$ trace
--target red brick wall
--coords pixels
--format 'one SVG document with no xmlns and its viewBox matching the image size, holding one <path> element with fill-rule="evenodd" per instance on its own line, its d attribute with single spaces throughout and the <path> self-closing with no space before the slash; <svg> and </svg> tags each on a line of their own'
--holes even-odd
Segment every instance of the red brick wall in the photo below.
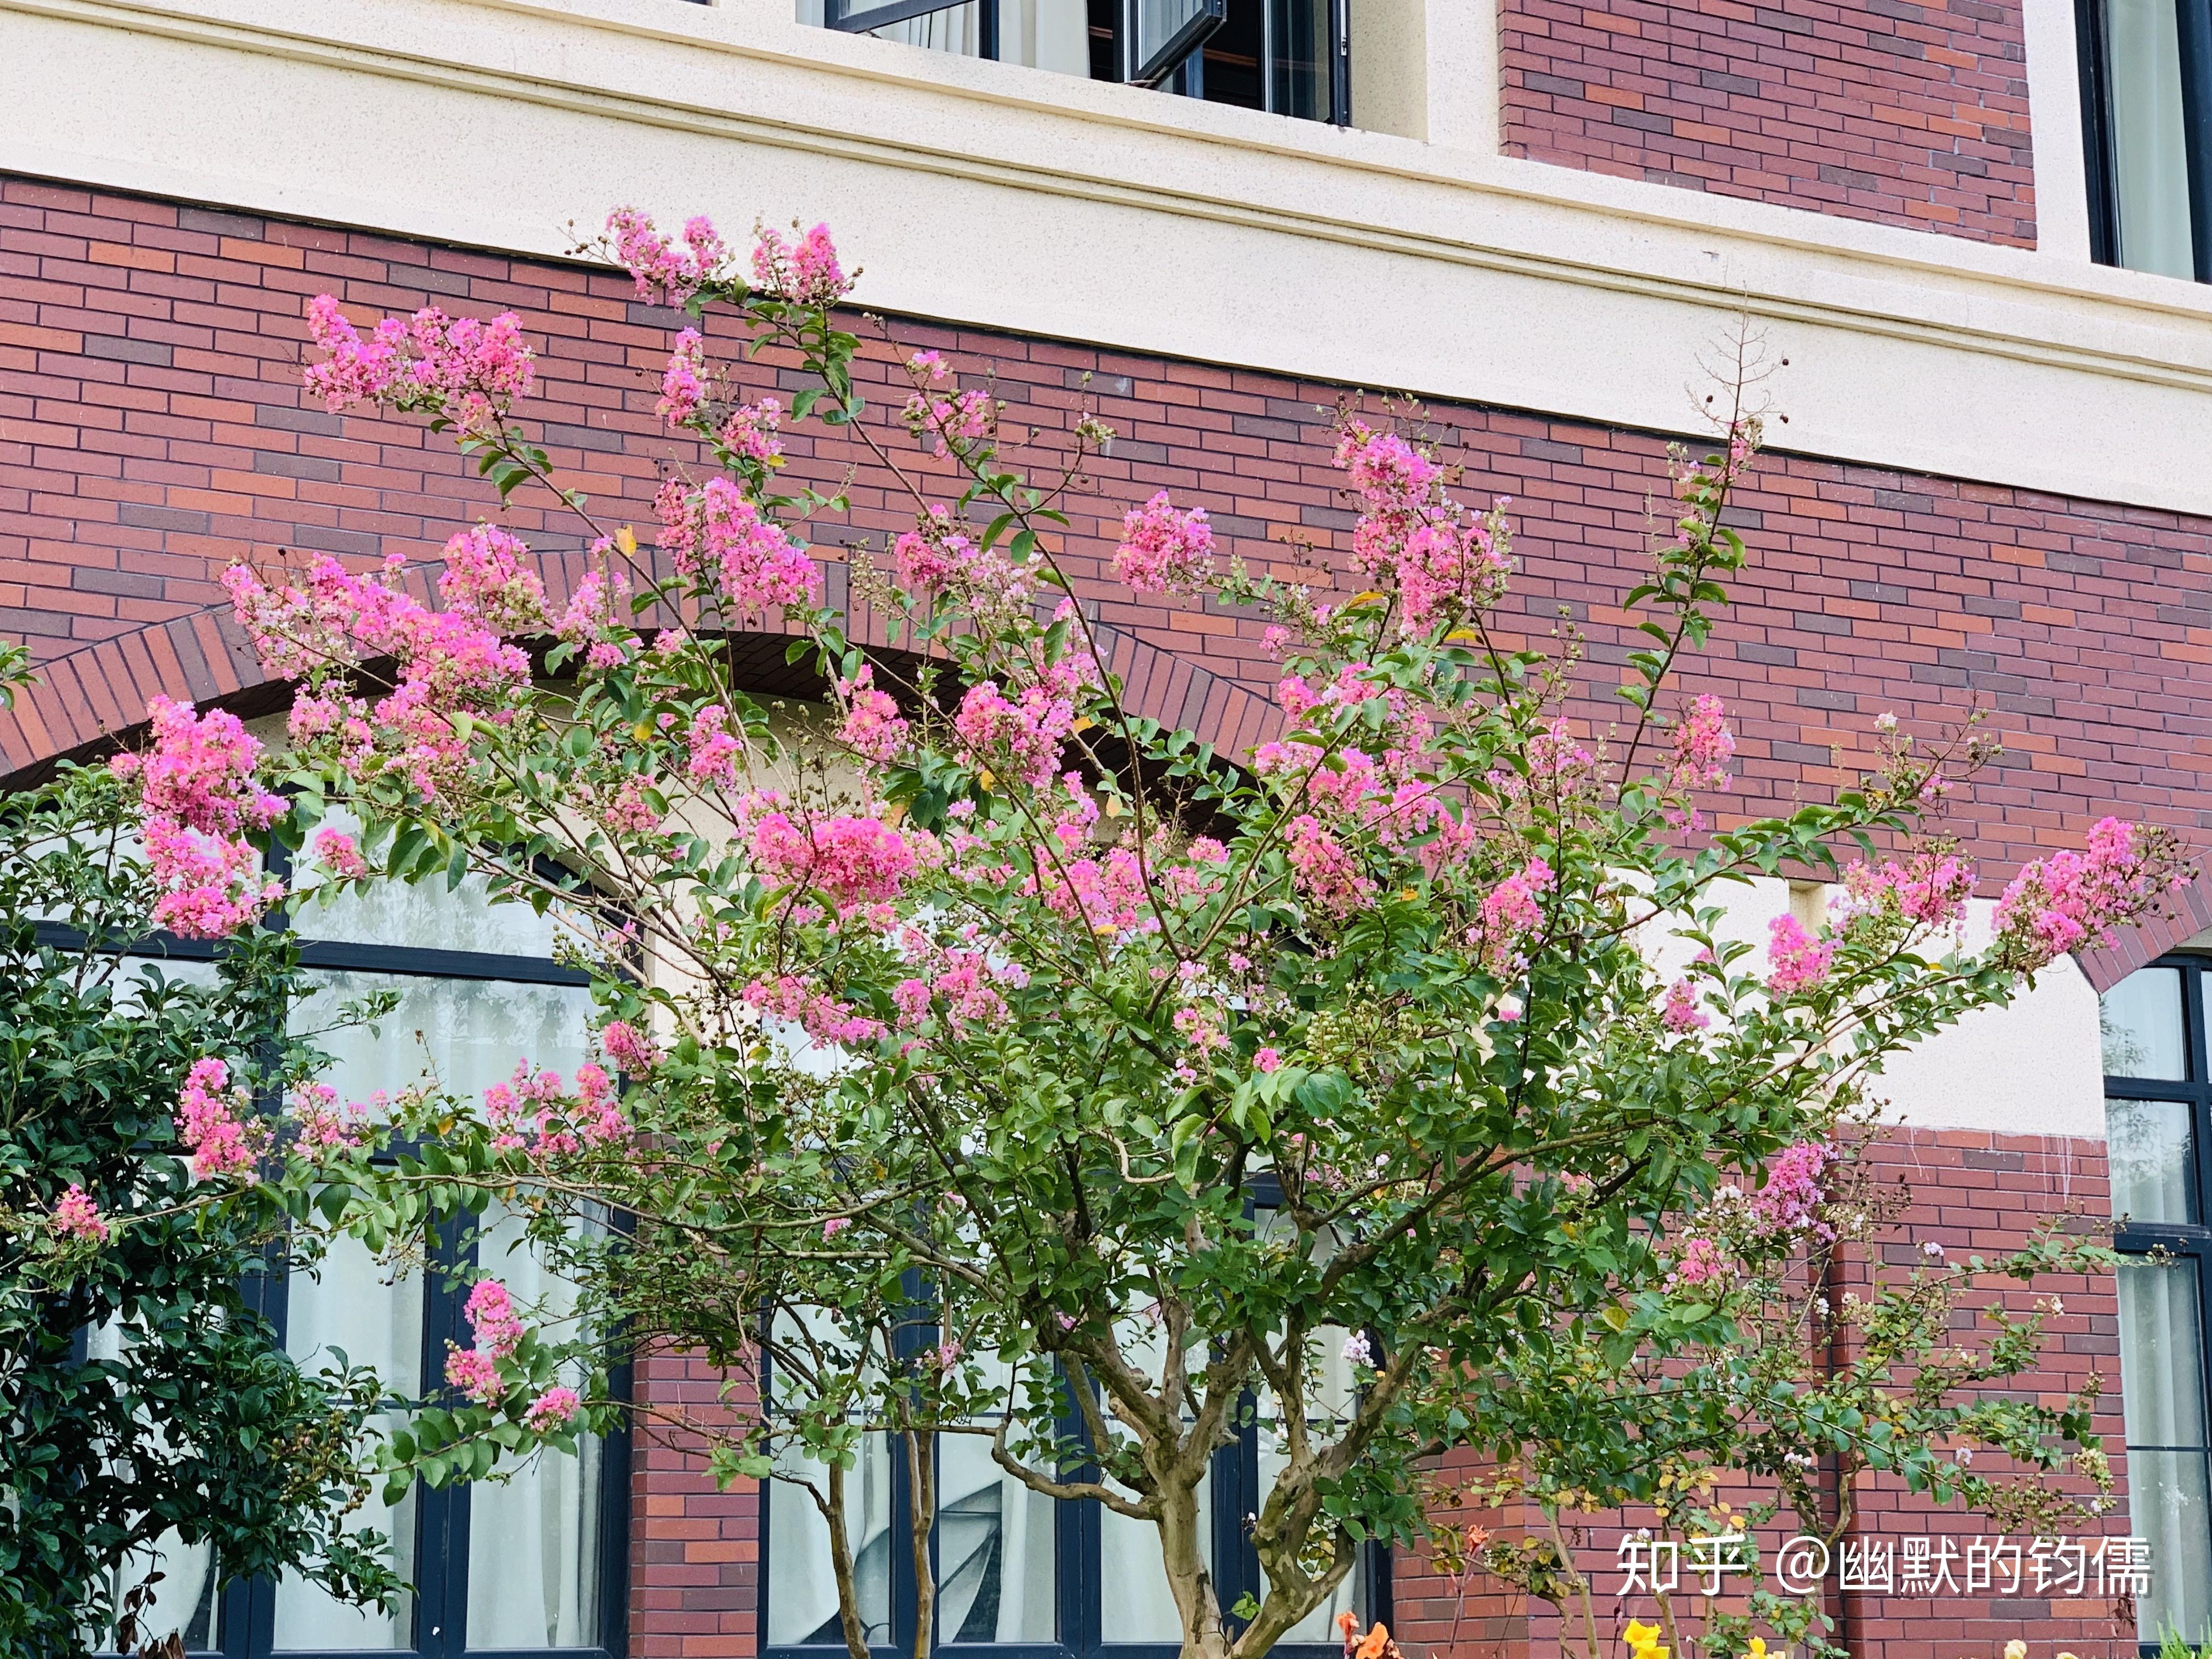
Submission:
<svg viewBox="0 0 2212 1659">
<path fill-rule="evenodd" d="M 1850 217 L 2029 247 L 2036 237 L 2021 1 L 1804 0 L 1686 0 L 1668 5 L 1641 0 L 1507 0 L 1499 15 L 1504 147 L 1510 155 Z"/>
<path fill-rule="evenodd" d="M 457 521 L 492 505 L 447 447 L 414 424 L 335 416 L 305 404 L 299 386 L 307 299 L 326 289 L 370 309 L 520 310 L 541 352 L 542 393 L 525 407 L 557 459 L 605 509 L 645 522 L 659 467 L 689 453 L 664 436 L 651 410 L 670 318 L 635 303 L 625 283 L 572 267 L 0 178 L 0 629 L 39 648 L 51 683 L 0 726 L 0 775 L 121 731 L 158 690 L 207 699 L 252 688 L 236 629 L 212 610 L 222 563 L 295 549 L 430 556 Z M 2212 657 L 2212 526 L 2166 514 L 1778 454 L 1764 461 L 1736 515 L 1753 559 L 1692 688 L 1721 690 L 1735 714 L 1746 804 L 1832 787 L 1884 708 L 1929 726 L 1981 699 L 2011 749 L 1961 808 L 1965 835 L 1991 872 L 2080 832 L 2106 809 L 2201 828 L 2200 744 L 2212 702 L 2191 671 Z M 1064 430 L 1087 390 L 1120 434 L 1068 554 L 1146 704 L 1247 743 L 1261 730 L 1270 672 L 1253 621 L 1207 610 L 1142 607 L 1097 579 L 1121 507 L 1164 485 L 1213 510 L 1215 526 L 1246 558 L 1326 580 L 1309 548 L 1341 546 L 1352 523 L 1328 462 L 1329 386 L 1017 337 L 899 323 L 902 341 L 945 348 L 969 374 L 995 372 L 1012 427 Z M 1471 491 L 1511 494 L 1524 568 L 1504 618 L 1540 636 L 1567 611 L 1595 665 L 1583 718 L 1614 717 L 1601 687 L 1627 647 L 1616 597 L 1634 572 L 1651 498 L 1667 495 L 1662 439 L 1522 413 L 1443 407 Z M 747 1493 L 718 1494 L 678 1453 L 655 1449 L 636 1461 L 634 1607 L 640 1653 L 722 1655 L 749 1652 L 759 1528 Z M 2094 1213 L 2104 1199 L 2094 1148 L 1942 1135 L 1905 1142 L 1925 1206 L 1913 1223 L 1953 1247 L 1982 1246 L 2065 1183 Z M 2072 1291 L 2054 1384 L 2111 1358 L 2114 1316 L 2108 1291 Z M 1450 1633 L 1455 1604 L 1410 1563 L 1401 1576 L 1409 1633 L 1434 1643 Z M 1989 1635 L 1891 1619 L 1866 1610 L 1884 1659 L 1931 1659 L 1930 1643 Z M 848 440 L 817 434 L 794 443 L 794 474 L 832 484 L 860 458 Z M 905 518 L 879 475 L 855 477 L 851 534 L 881 533 Z M 2084 1659 L 2104 1652 L 2106 1609 L 2017 1608 L 2011 1617 L 2057 1620 Z M 1526 1611 L 1477 1605 L 1462 1651 L 1491 1653 Z M 642 1380 L 655 1398 L 710 1395 L 710 1382 L 657 1361 Z M 512 521 L 542 547 L 573 547 L 576 536 L 519 504 Z M 750 392 L 775 385 L 771 363 L 746 372 Z M 884 385 L 888 349 L 873 350 L 866 374 Z"/>
</svg>

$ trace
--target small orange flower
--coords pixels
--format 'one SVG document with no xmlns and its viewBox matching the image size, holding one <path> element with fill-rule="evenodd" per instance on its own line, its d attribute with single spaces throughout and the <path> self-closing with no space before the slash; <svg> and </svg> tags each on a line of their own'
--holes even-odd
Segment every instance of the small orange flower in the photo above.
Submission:
<svg viewBox="0 0 2212 1659">
<path fill-rule="evenodd" d="M 1390 1644 L 1387 1626 L 1379 1621 L 1375 1624 L 1357 1650 L 1356 1659 L 1382 1659 Z"/>
</svg>

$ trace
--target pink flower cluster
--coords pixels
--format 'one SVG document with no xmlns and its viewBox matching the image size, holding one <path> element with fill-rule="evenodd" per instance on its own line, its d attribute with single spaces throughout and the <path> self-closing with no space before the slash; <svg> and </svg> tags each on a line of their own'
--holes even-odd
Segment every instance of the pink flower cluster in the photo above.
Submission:
<svg viewBox="0 0 2212 1659">
<path fill-rule="evenodd" d="M 1162 489 L 1141 507 L 1130 509 L 1124 516 L 1121 538 L 1112 558 L 1115 574 L 1135 592 L 1191 593 L 1211 575 L 1214 538 L 1203 507 L 1180 512 L 1173 507 L 1167 491 Z"/>
<path fill-rule="evenodd" d="M 1680 1034 L 1710 1026 L 1710 1018 L 1700 1009 L 1695 988 L 1688 979 L 1678 979 L 1668 988 L 1661 1015 L 1662 1024 L 1668 1030 Z"/>
<path fill-rule="evenodd" d="M 505 1390 L 497 1364 L 513 1354 L 522 1341 L 524 1328 L 507 1287 L 497 1279 L 484 1279 L 475 1284 L 464 1308 L 476 1340 L 474 1348 L 465 1351 L 450 1343 L 445 1373 L 447 1382 L 486 1406 L 495 1405 Z"/>
<path fill-rule="evenodd" d="M 1812 938 L 1794 915 L 1785 915 L 1774 917 L 1770 923 L 1768 991 L 1775 996 L 1796 996 L 1819 988 L 1827 981 L 1834 947 L 1833 941 Z"/>
<path fill-rule="evenodd" d="M 580 1407 L 580 1400 L 574 1389 L 564 1385 L 554 1385 L 533 1400 L 524 1413 L 523 1426 L 532 1432 L 543 1434 L 560 1428 L 574 1419 Z"/>
<path fill-rule="evenodd" d="M 246 1118 L 251 1103 L 246 1088 L 233 1085 L 226 1062 L 208 1056 L 192 1063 L 180 1088 L 174 1124 L 179 1144 L 195 1153 L 191 1166 L 194 1176 L 204 1179 L 226 1175 L 252 1176 L 254 1163 L 266 1139 L 266 1126 Z"/>
<path fill-rule="evenodd" d="M 774 230 L 757 227 L 751 263 L 754 287 L 775 298 L 805 307 L 825 307 L 835 304 L 849 293 L 854 283 L 842 270 L 827 224 L 817 223 L 790 244 Z"/>
<path fill-rule="evenodd" d="M 1861 861 L 1844 872 L 1844 892 L 1838 903 L 1838 915 L 1847 923 L 1861 917 L 1893 915 L 1930 929 L 1955 929 L 1963 922 L 1974 878 L 1972 866 L 1954 854 L 1929 853 L 1916 854 L 1903 863 L 1890 860 L 1878 866 Z"/>
<path fill-rule="evenodd" d="M 1832 1237 L 1832 1230 L 1819 1218 L 1819 1210 L 1826 1197 L 1821 1180 L 1834 1158 L 1833 1149 L 1825 1142 L 1800 1142 L 1781 1152 L 1768 1170 L 1766 1183 L 1747 1200 L 1747 1209 L 1756 1226 L 1767 1234 L 1794 1236 L 1809 1232 L 1823 1238 Z"/>
<path fill-rule="evenodd" d="M 308 1083 L 295 1088 L 288 1097 L 289 1112 L 297 1132 L 299 1146 L 312 1153 L 354 1149 L 362 1145 L 369 1109 L 356 1102 L 340 1109 L 335 1088 L 325 1083 Z"/>
<path fill-rule="evenodd" d="M 2177 878 L 2162 837 L 2109 816 L 2093 827 L 2082 852 L 2063 851 L 2027 865 L 2006 890 L 1996 908 L 1994 921 L 1996 936 L 2031 966 L 2039 966 L 2078 946 L 2102 945 L 2115 927 L 2147 913 L 2160 892 Z"/>
<path fill-rule="evenodd" d="M 1376 888 L 1356 857 L 1317 817 L 1308 812 L 1294 818 L 1289 825 L 1285 855 L 1297 890 L 1323 914 L 1338 918 L 1346 917 L 1372 896 Z"/>
<path fill-rule="evenodd" d="M 665 368 L 657 411 L 669 424 L 682 425 L 692 420 L 704 398 L 707 368 L 702 336 L 695 329 L 686 328 L 678 335 Z"/>
<path fill-rule="evenodd" d="M 1513 973 L 1526 964 L 1524 945 L 1543 924 L 1541 896 L 1553 889 L 1556 874 L 1542 858 L 1532 855 L 1520 870 L 1501 880 L 1481 901 L 1475 922 L 1468 928 L 1465 941 L 1487 967 Z"/>
<path fill-rule="evenodd" d="M 1008 701 L 995 681 L 985 679 L 968 689 L 952 722 L 969 763 L 998 770 L 1039 788 L 1049 784 L 1059 769 L 1062 744 L 1073 730 L 1075 715 L 1072 700 L 1043 685 L 1031 685 L 1015 701 Z"/>
<path fill-rule="evenodd" d="M 532 357 L 515 313 L 502 313 L 487 324 L 472 319 L 449 319 L 438 307 L 425 307 L 410 319 L 383 318 L 365 340 L 344 316 L 335 296 L 325 294 L 310 302 L 309 333 L 330 357 L 306 370 L 306 386 L 334 412 L 360 404 L 413 410 L 435 410 L 467 433 L 496 432 L 513 403 L 530 392 L 535 380 Z"/>
<path fill-rule="evenodd" d="M 656 1068 L 663 1055 L 649 1036 L 625 1020 L 610 1021 L 600 1031 L 600 1042 L 606 1054 L 624 1073 L 632 1076 L 643 1076 Z"/>
<path fill-rule="evenodd" d="M 970 1024 L 991 1025 L 1004 1021 L 1008 1010 L 999 986 L 1018 988 L 1029 983 L 1027 971 L 1013 962 L 991 963 L 981 951 L 952 947 L 939 949 L 910 927 L 902 934 L 908 952 L 922 974 L 900 981 L 892 992 L 903 1029 L 913 1030 L 929 1016 L 934 1001 L 942 1001 L 946 1024 L 954 1029 Z"/>
<path fill-rule="evenodd" d="M 992 434 L 997 415 L 997 404 L 988 391 L 981 387 L 962 391 L 939 353 L 932 351 L 917 354 L 906 365 L 917 386 L 902 410 L 902 419 L 908 431 L 941 456 L 957 448 L 963 454 Z"/>
<path fill-rule="evenodd" d="M 1394 433 L 1376 431 L 1352 420 L 1342 428 L 1334 459 L 1361 496 L 1363 513 L 1354 533 L 1353 560 L 1365 574 L 1395 578 L 1405 629 L 1419 633 L 1443 623 L 1461 621 L 1495 603 L 1503 592 L 1510 566 L 1503 549 L 1503 523 L 1495 507 L 1488 516 L 1474 514 L 1443 491 L 1442 467 Z"/>
<path fill-rule="evenodd" d="M 733 787 L 737 783 L 738 763 L 744 751 L 744 741 L 736 720 L 722 704 L 707 704 L 696 713 L 686 733 L 687 774 L 695 782 Z"/>
<path fill-rule="evenodd" d="M 955 529 L 949 510 L 935 505 L 917 530 L 902 533 L 892 544 L 896 574 L 900 585 L 929 596 L 953 587 L 975 587 L 1003 564 L 1003 561 L 981 555 L 972 540 Z"/>
<path fill-rule="evenodd" d="M 282 884 L 261 875 L 258 855 L 246 835 L 272 824 L 286 811 L 283 800 L 260 786 L 255 775 L 263 750 L 234 715 L 219 710 L 198 717 L 189 707 L 158 695 L 149 705 L 153 744 L 146 753 L 118 755 L 110 769 L 137 789 L 142 848 L 160 892 L 152 914 L 157 924 L 189 938 L 216 939 L 250 924 L 283 895 Z"/>
<path fill-rule="evenodd" d="M 783 409 L 778 399 L 769 397 L 752 404 L 740 405 L 731 411 L 718 433 L 719 443 L 733 455 L 767 468 L 780 465 L 784 449 L 779 430 Z"/>
<path fill-rule="evenodd" d="M 658 296 L 672 305 L 680 305 L 703 285 L 715 279 L 729 254 L 708 219 L 697 216 L 686 222 L 680 249 L 657 231 L 650 216 L 626 205 L 611 212 L 605 228 L 612 238 L 615 257 L 635 280 L 638 298 L 649 301 Z"/>
<path fill-rule="evenodd" d="M 438 580 L 439 595 L 447 614 L 472 619 L 494 634 L 507 635 L 543 631 L 550 626 L 548 599 L 527 545 L 502 527 L 482 522 L 452 536 L 443 548 L 444 566 Z"/>
<path fill-rule="evenodd" d="M 500 1152 L 526 1150 L 532 1158 L 574 1155 L 586 1146 L 603 1146 L 624 1138 L 631 1127 L 617 1098 L 613 1081 L 604 1068 L 589 1061 L 577 1067 L 572 1092 L 559 1074 L 549 1069 L 532 1073 L 526 1062 L 520 1063 L 508 1083 L 491 1085 L 484 1092 L 486 1119 L 494 1132 L 492 1146 Z"/>
<path fill-rule="evenodd" d="M 840 816 L 802 827 L 780 810 L 761 815 L 753 826 L 750 848 L 757 868 L 783 884 L 820 890 L 841 912 L 856 905 L 887 902 L 897 897 L 917 862 L 915 848 L 898 830 L 871 817 Z"/>
<path fill-rule="evenodd" d="M 785 975 L 773 981 L 757 981 L 748 986 L 741 997 L 744 1002 L 761 1013 L 799 1025 L 816 1042 L 833 1044 L 872 1041 L 886 1034 L 883 1024 L 858 1012 L 848 1005 L 811 987 L 797 976 Z"/>
<path fill-rule="evenodd" d="M 1693 700 L 1674 729 L 1672 782 L 1676 790 L 1725 790 L 1732 781 L 1727 768 L 1735 752 L 1735 739 L 1724 722 L 1724 707 L 1720 696 L 1705 693 Z"/>
<path fill-rule="evenodd" d="M 319 830 L 312 841 L 317 862 L 333 877 L 340 880 L 356 880 L 368 877 L 371 869 L 353 836 L 333 827 L 325 826 Z"/>
<path fill-rule="evenodd" d="M 80 1185 L 72 1182 L 56 1202 L 50 1218 L 53 1232 L 64 1238 L 94 1244 L 106 1242 L 111 1232 L 95 1202 Z"/>
<path fill-rule="evenodd" d="M 840 742 L 863 758 L 883 765 L 894 762 L 905 748 L 909 736 L 908 726 L 891 696 L 872 685 L 872 665 L 864 663 L 852 679 L 839 679 L 836 687 L 847 711 L 837 734 Z"/>
<path fill-rule="evenodd" d="M 775 607 L 819 604 L 821 578 L 811 560 L 776 523 L 766 519 L 735 484 L 722 477 L 711 479 L 697 493 L 686 490 L 680 480 L 672 477 L 664 483 L 655 502 L 663 527 L 659 544 L 685 575 L 717 581 L 724 605 L 739 617 L 757 617 Z"/>
</svg>

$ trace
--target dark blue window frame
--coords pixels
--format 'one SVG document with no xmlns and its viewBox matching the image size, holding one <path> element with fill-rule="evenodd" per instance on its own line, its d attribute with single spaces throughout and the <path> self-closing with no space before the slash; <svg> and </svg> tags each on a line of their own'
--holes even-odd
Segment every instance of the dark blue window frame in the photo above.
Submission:
<svg viewBox="0 0 2212 1659">
<path fill-rule="evenodd" d="M 627 1659 L 630 1435 L 620 1428 L 605 1438 L 595 1554 L 599 1630 L 593 1644 L 558 1648 L 471 1648 L 465 1641 L 470 1528 L 469 1486 L 416 1487 L 413 1645 L 405 1648 L 286 1650 L 274 1646 L 275 1583 L 264 1578 L 231 1583 L 218 1596 L 216 1647 L 191 1650 L 214 1659 L 272 1659 L 295 1652 L 302 1659 Z M 328 940 L 302 940 L 299 955 L 305 969 L 434 979 L 585 987 L 589 975 L 544 957 Z M 455 1271 L 475 1265 L 476 1244 L 472 1237 L 441 1240 L 425 1274 L 422 1346 L 426 1371 L 450 1340 L 466 1346 L 462 1292 L 455 1290 Z M 159 934 L 133 944 L 123 954 L 144 960 L 214 961 L 220 944 Z M 255 1279 L 248 1297 L 271 1323 L 281 1343 L 287 1333 L 288 1276 L 273 1272 Z M 626 1363 L 610 1372 L 610 1392 L 617 1400 L 630 1398 L 632 1370 Z M 64 929 L 40 927 L 40 939 L 81 947 L 82 941 Z M 271 866 L 288 866 L 280 848 Z"/>
</svg>

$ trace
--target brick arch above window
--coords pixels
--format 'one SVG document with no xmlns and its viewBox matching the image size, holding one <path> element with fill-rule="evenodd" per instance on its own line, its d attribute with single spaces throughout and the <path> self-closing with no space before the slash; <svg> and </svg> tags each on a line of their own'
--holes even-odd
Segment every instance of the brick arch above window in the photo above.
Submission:
<svg viewBox="0 0 2212 1659">
<path fill-rule="evenodd" d="M 155 695 L 251 715 L 275 712 L 289 703 L 289 685 L 264 677 L 243 630 L 226 608 L 203 610 L 96 642 L 41 663 L 36 684 L 19 693 L 14 708 L 0 711 L 0 786 L 15 787 L 39 781 L 59 761 L 97 758 L 144 728 L 146 704 Z M 1243 684 L 1121 628 L 1100 623 L 1093 630 L 1106 665 L 1124 682 L 1131 711 L 1174 727 L 1188 727 L 1224 755 L 1234 757 L 1280 732 L 1283 720 L 1276 706 Z M 733 636 L 739 684 L 769 695 L 811 695 L 820 688 L 809 669 L 784 660 L 792 632 L 767 630 Z M 556 606 L 585 568 L 580 551 L 539 552 L 539 572 Z M 848 623 L 857 644 L 886 653 L 893 650 L 881 619 L 864 609 Z M 831 604 L 846 605 L 846 567 L 832 561 L 822 567 Z M 407 586 L 428 599 L 441 566 L 425 563 L 410 569 Z"/>
</svg>

